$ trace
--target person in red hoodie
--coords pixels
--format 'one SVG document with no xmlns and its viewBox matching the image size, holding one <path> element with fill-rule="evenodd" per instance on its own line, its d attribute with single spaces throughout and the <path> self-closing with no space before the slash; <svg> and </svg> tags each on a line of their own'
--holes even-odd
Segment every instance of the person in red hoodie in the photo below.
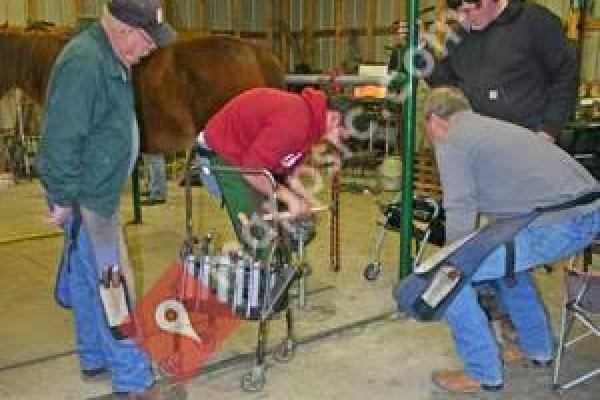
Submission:
<svg viewBox="0 0 600 400">
<path fill-rule="evenodd" d="M 213 166 L 231 166 L 247 168 L 263 168 L 272 173 L 278 182 L 276 194 L 278 199 L 294 218 L 310 215 L 311 203 L 309 193 L 298 184 L 304 161 L 312 146 L 323 140 L 339 148 L 341 141 L 349 136 L 343 125 L 343 113 L 338 109 L 328 109 L 327 98 L 323 92 L 308 87 L 298 94 L 271 88 L 254 88 L 241 93 L 223 106 L 208 122 L 198 137 L 198 144 L 205 149 L 205 160 Z M 238 218 L 240 213 L 250 216 L 262 206 L 266 198 L 273 193 L 272 186 L 267 177 L 255 174 L 214 173 L 221 197 L 235 227 L 238 238 L 242 239 Z"/>
</svg>

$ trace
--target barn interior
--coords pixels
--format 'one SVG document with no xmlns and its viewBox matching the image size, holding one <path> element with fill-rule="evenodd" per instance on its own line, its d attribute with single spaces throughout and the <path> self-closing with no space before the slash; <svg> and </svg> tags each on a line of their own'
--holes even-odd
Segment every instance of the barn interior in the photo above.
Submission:
<svg viewBox="0 0 600 400">
<path fill-rule="evenodd" d="M 431 383 L 432 370 L 461 367 L 445 322 L 420 323 L 398 312 L 392 293 L 395 284 L 410 272 L 414 258 L 424 259 L 439 248 L 433 244 L 422 244 L 416 228 L 408 219 L 413 235 L 402 242 L 401 226 L 384 227 L 385 204 L 398 202 L 407 168 L 415 179 L 407 185 L 414 194 L 441 201 L 442 193 L 433 155 L 421 123 L 422 100 L 429 88 L 418 79 L 412 130 L 403 121 L 406 107 L 385 97 L 390 53 L 399 40 L 392 27 L 395 20 L 410 25 L 411 4 L 426 24 L 434 22 L 446 9 L 444 0 L 403 1 L 391 0 L 161 0 L 166 20 L 177 30 L 181 42 L 209 36 L 229 36 L 273 54 L 280 61 L 291 91 L 308 83 L 361 106 L 362 113 L 353 121 L 367 134 L 350 144 L 340 175 L 319 174 L 318 200 L 326 207 L 316 214 L 316 237 L 291 264 L 310 272 L 290 288 L 289 308 L 293 315 L 294 346 L 281 354 L 286 336 L 286 312 L 277 312 L 269 319 L 264 376 L 248 384 L 248 374 L 255 370 L 258 321 L 239 316 L 239 325 L 184 382 L 189 399 L 371 399 L 410 398 L 427 400 L 472 398 L 517 399 L 596 399 L 600 390 L 600 377 L 592 378 L 567 390 L 556 390 L 552 384 L 553 369 L 536 369 L 524 364 L 505 365 L 505 389 L 498 393 L 449 394 Z M 82 382 L 71 313 L 55 303 L 55 280 L 64 242 L 63 232 L 46 223 L 47 202 L 33 166 L 42 129 L 45 86 L 53 60 L 71 34 L 88 26 L 101 15 L 105 0 L 0 0 L 0 73 L 0 266 L 0 399 L 15 400 L 105 398 L 111 391 L 110 381 Z M 188 220 L 185 185 L 186 161 L 190 149 L 181 138 L 162 152 L 167 185 L 162 198 L 151 198 L 152 158 L 142 154 L 122 196 L 121 214 L 137 302 L 163 281 L 166 272 L 182 259 L 182 250 L 190 236 L 186 222 L 191 221 L 196 238 L 210 237 L 211 250 L 218 254 L 236 239 L 225 209 L 200 185 L 191 184 L 192 212 Z M 565 31 L 579 53 L 578 90 L 574 116 L 561 136 L 561 145 L 570 153 L 585 153 L 582 163 L 598 176 L 598 136 L 600 132 L 600 1 L 538 0 L 563 20 Z M 220 90 L 230 82 L 244 82 L 253 72 L 235 70 L 241 65 L 219 66 L 191 58 L 185 68 L 198 69 L 197 79 L 216 92 L 192 104 L 166 102 L 156 109 L 146 129 L 168 135 L 170 116 L 182 110 L 198 113 L 201 107 L 208 118 L 233 93 Z M 558 335 L 565 295 L 565 267 L 574 264 L 600 270 L 598 256 L 592 247 L 575 257 L 532 272 L 552 323 L 553 332 Z M 588 337 L 567 351 L 561 373 L 568 380 L 600 366 L 600 337 Z M 163 83 L 144 86 L 147 99 L 160 94 Z M 499 342 L 510 341 L 495 324 Z M 157 375 L 166 380 L 169 376 L 156 365 Z M 6 46 L 12 40 L 23 40 L 19 46 Z M 177 81 L 177 71 L 165 79 Z M 138 68 L 143 72 L 153 59 Z"/>
</svg>

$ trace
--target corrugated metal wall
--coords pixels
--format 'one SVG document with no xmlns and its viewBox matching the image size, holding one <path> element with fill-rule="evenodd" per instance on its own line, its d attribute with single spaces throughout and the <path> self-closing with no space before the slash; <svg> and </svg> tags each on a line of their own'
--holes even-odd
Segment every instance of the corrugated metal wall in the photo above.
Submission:
<svg viewBox="0 0 600 400">
<path fill-rule="evenodd" d="M 0 0 L 0 22 L 7 22 L 12 25 L 17 25 L 21 26 L 26 24 L 27 18 L 27 2 L 24 0 Z"/>
<path fill-rule="evenodd" d="M 202 27 L 209 31 L 231 32 L 247 31 L 264 32 L 271 22 L 269 17 L 265 15 L 265 0 L 163 0 L 167 10 L 167 16 L 177 29 L 192 30 Z M 0 23 L 6 21 L 13 25 L 26 25 L 28 20 L 45 20 L 61 25 L 71 25 L 76 23 L 77 17 L 90 18 L 99 16 L 106 0 L 0 0 Z M 367 49 L 368 45 L 365 35 L 345 35 L 342 40 L 345 51 L 344 60 L 355 57 L 363 62 L 386 62 L 388 54 L 386 47 L 394 41 L 390 36 L 379 34 L 372 45 L 375 49 Z M 593 31 L 586 35 L 582 70 L 584 80 L 600 80 L 600 31 Z M 336 66 L 335 41 L 334 37 L 316 37 L 313 67 L 320 70 L 329 70 Z M 373 0 L 343 0 L 344 27 L 357 29 L 366 28 L 368 2 Z M 376 4 L 376 24 L 378 28 L 388 27 L 393 20 L 405 14 L 405 5 L 403 1 L 395 0 L 376 0 L 371 4 Z M 314 0 L 315 10 L 314 30 L 335 29 L 335 0 Z M 288 3 L 291 17 L 289 23 L 292 31 L 301 31 L 304 23 L 305 0 L 272 0 L 275 8 L 280 8 L 283 1 Z M 537 0 L 562 17 L 567 14 L 571 0 Z M 600 0 L 595 0 L 593 4 L 592 17 L 600 18 Z M 435 0 L 421 0 L 421 9 L 435 4 Z M 294 65 L 299 55 L 292 52 L 290 56 L 290 66 Z M 205 4 L 205 12 L 201 14 L 199 8 L 201 3 Z"/>
<path fill-rule="evenodd" d="M 72 0 L 54 0 L 50 1 L 46 0 L 27 0 L 29 19 L 32 20 L 42 20 L 54 23 L 58 25 L 73 25 L 77 19 L 77 9 L 76 2 Z"/>
<path fill-rule="evenodd" d="M 0 0 L 0 23 L 8 22 L 9 24 L 19 26 L 25 26 L 28 20 L 42 20 L 52 22 L 58 25 L 73 25 L 76 21 L 78 17 L 97 17 L 100 13 L 102 6 L 107 0 Z"/>
<path fill-rule="evenodd" d="M 375 43 L 375 55 L 373 59 L 367 59 L 367 44 L 365 36 L 359 36 L 345 35 L 344 42 L 347 49 L 345 57 L 359 57 L 365 62 L 384 62 L 388 59 L 385 48 L 392 40 L 387 36 L 377 36 Z M 367 0 L 345 0 L 343 4 L 344 12 L 344 28 L 354 30 L 366 28 L 367 18 Z M 335 39 L 331 37 L 317 37 L 317 45 L 314 69 L 326 71 L 335 67 Z M 403 14 L 404 5 L 399 0 L 378 0 L 377 5 L 376 22 L 378 27 L 389 27 L 393 21 Z M 315 5 L 316 9 L 315 30 L 328 29 L 335 29 L 335 0 L 316 0 Z M 290 2 L 291 18 L 290 24 L 293 31 L 302 30 L 304 18 L 304 0 L 283 0 Z M 289 62 L 292 67 L 295 63 L 295 53 Z M 435 0 L 425 0 L 426 2 Z"/>
<path fill-rule="evenodd" d="M 316 59 L 319 63 L 315 67 L 320 70 L 330 70 L 336 67 L 335 62 L 335 37 L 317 38 L 317 54 Z M 317 3 L 317 13 L 315 23 L 315 29 L 335 29 L 335 5 L 333 0 L 319 0 Z M 354 7 L 348 7 L 347 10 L 364 9 L 364 0 L 353 0 L 346 3 L 351 3 Z M 353 27 L 353 25 L 359 23 L 357 18 L 348 18 L 348 12 L 346 18 L 346 26 Z M 352 17 L 356 14 L 351 14 Z"/>
<path fill-rule="evenodd" d="M 314 8 L 312 27 L 317 33 L 309 60 L 315 70 L 328 71 L 343 64 L 350 67 L 363 62 L 374 62 L 385 63 L 389 56 L 386 47 L 392 44 L 395 39 L 384 31 L 392 21 L 405 16 L 405 2 L 400 0 L 325 0 L 272 0 L 271 5 L 264 0 L 161 0 L 165 6 L 167 18 L 178 30 L 199 30 L 233 34 L 252 34 L 265 40 L 264 32 L 271 28 L 277 33 L 282 25 L 288 25 L 297 41 L 295 45 L 291 43 L 287 66 L 291 69 L 299 62 L 304 47 L 302 34 L 306 19 L 307 1 L 312 1 Z M 11 25 L 24 26 L 31 20 L 44 20 L 60 25 L 74 25 L 78 18 L 96 18 L 101 15 L 103 5 L 108 0 L 0 0 L 0 24 L 7 22 Z M 584 56 L 581 69 L 583 82 L 595 81 L 600 82 L 600 29 L 586 33 L 583 52 Z M 12 129 L 15 125 L 15 96 L 7 96 L 0 100 L 0 129 Z M 570 0 L 537 0 L 561 17 L 567 16 Z M 343 33 L 341 39 L 337 39 L 330 33 L 336 30 L 336 8 L 343 11 Z M 289 10 L 289 21 L 271 21 L 271 9 L 276 19 L 284 8 Z M 595 0 L 589 17 L 600 19 L 600 0 Z M 421 9 L 434 5 L 437 0 L 421 0 Z M 282 42 L 276 38 L 271 44 L 276 49 L 282 49 Z M 369 44 L 366 32 L 372 33 L 375 28 L 375 39 Z M 375 21 L 375 27 L 367 27 L 368 20 Z M 424 19 L 429 20 L 434 17 L 429 13 Z M 325 37 L 324 30 L 328 32 L 329 37 Z"/>
<path fill-rule="evenodd" d="M 80 5 L 79 16 L 82 18 L 96 18 L 100 16 L 102 11 L 102 7 L 107 0 L 80 0 Z"/>
<path fill-rule="evenodd" d="M 180 0 L 169 5 L 168 18 L 180 29 L 193 29 L 205 23 L 204 21 L 198 21 L 198 9 L 197 9 L 199 2 L 196 0 Z"/>
</svg>

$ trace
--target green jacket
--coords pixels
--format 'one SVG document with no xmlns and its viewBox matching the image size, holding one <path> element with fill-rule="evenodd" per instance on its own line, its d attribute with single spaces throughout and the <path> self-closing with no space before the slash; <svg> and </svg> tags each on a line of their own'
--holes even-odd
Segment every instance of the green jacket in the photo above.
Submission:
<svg viewBox="0 0 600 400">
<path fill-rule="evenodd" d="M 42 137 L 36 161 L 37 172 L 53 204 L 83 206 L 104 216 L 110 216 L 118 210 L 120 196 L 129 173 L 133 152 L 137 152 L 137 128 L 134 133 L 134 100 L 130 73 L 117 58 L 100 23 L 96 23 L 90 28 L 74 38 L 66 45 L 53 67 L 47 94 Z"/>
</svg>

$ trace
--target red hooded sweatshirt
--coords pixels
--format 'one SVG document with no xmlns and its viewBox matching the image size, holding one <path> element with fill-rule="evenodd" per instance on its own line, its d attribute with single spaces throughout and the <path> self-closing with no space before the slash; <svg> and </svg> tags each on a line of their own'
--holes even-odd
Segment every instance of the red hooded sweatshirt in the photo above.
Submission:
<svg viewBox="0 0 600 400">
<path fill-rule="evenodd" d="M 326 113 L 326 98 L 323 92 L 309 88 L 304 90 L 299 95 L 272 88 L 256 88 L 245 91 L 231 100 L 216 114 L 208 122 L 205 128 L 205 139 L 209 147 L 231 164 L 236 166 L 265 168 L 276 174 L 286 174 L 302 160 L 312 145 L 318 141 L 325 133 Z"/>
</svg>

